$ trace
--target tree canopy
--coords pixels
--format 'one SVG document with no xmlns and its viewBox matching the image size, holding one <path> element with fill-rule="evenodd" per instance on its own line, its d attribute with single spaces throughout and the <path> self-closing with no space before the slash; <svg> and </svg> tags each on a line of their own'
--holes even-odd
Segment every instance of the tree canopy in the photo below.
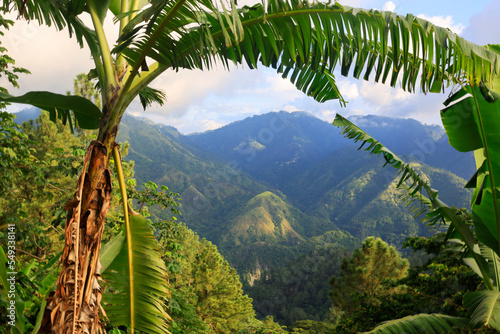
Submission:
<svg viewBox="0 0 500 334">
<path fill-rule="evenodd" d="M 380 295 L 392 293 L 394 291 L 390 286 L 383 283 L 389 280 L 396 280 L 406 276 L 409 266 L 409 262 L 398 253 L 394 246 L 390 246 L 380 238 L 368 237 L 363 243 L 361 248 L 356 249 L 350 257 L 342 260 L 340 275 L 331 279 L 332 288 L 330 295 L 334 306 L 344 311 L 352 310 L 355 306 L 356 294 L 366 295 L 369 298 L 375 299 Z"/>
</svg>

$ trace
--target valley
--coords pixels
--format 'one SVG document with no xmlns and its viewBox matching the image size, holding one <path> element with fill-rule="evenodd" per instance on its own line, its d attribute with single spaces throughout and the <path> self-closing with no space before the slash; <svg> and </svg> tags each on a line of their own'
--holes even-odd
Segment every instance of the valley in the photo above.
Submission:
<svg viewBox="0 0 500 334">
<path fill-rule="evenodd" d="M 339 130 L 331 124 L 304 112 L 274 112 L 245 119 L 212 131 L 182 136 L 175 128 L 128 116 L 124 120 L 118 140 L 130 142 L 129 159 L 135 161 L 138 184 L 149 181 L 166 185 L 182 199 L 180 220 L 203 237 L 215 243 L 226 259 L 235 267 L 242 278 L 258 276 L 261 271 L 281 267 L 288 262 L 310 252 L 326 238 L 329 244 L 345 246 L 352 250 L 367 236 L 377 236 L 398 247 L 406 237 L 430 234 L 425 226 L 414 219 L 411 213 L 398 198 L 398 192 L 395 188 L 396 174 L 392 168 L 383 168 L 384 161 L 370 156 L 339 134 Z M 386 117 L 364 116 L 355 120 L 369 133 L 379 137 L 385 145 L 408 160 L 439 190 L 442 201 L 460 208 L 469 206 L 471 192 L 463 188 L 466 178 L 474 173 L 473 158 L 455 151 L 449 145 L 442 129 L 437 126 L 427 126 L 410 119 L 394 119 Z M 331 233 L 336 233 L 337 238 L 331 238 Z M 157 212 L 165 218 L 166 212 Z"/>
</svg>

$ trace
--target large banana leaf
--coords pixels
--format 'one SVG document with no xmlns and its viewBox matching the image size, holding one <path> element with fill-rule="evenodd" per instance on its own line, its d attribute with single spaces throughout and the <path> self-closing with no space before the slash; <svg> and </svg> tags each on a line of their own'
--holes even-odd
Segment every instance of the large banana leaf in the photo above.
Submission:
<svg viewBox="0 0 500 334">
<path fill-rule="evenodd" d="M 33 91 L 17 97 L 4 93 L 0 92 L 0 101 L 25 104 L 29 104 L 44 110 L 49 111 L 51 120 L 55 120 L 57 118 L 61 119 L 64 123 L 69 122 L 72 129 L 71 116 L 69 112 L 72 111 L 79 125 L 82 129 L 97 129 L 99 125 L 99 121 L 101 116 L 101 111 L 94 103 L 82 97 L 65 95 L 42 91 Z"/>
<path fill-rule="evenodd" d="M 245 63 L 251 68 L 256 68 L 258 64 L 274 67 L 286 77 L 290 77 L 298 88 L 316 98 L 318 93 L 327 89 L 327 83 L 321 80 L 325 73 L 331 73 L 338 64 L 344 76 L 353 68 L 354 77 L 368 79 L 372 74 L 376 81 L 388 82 L 394 87 L 399 80 L 405 90 L 441 91 L 443 82 L 454 82 L 465 77 L 471 82 L 490 79 L 492 73 L 500 73 L 499 56 L 485 48 L 469 42 L 449 31 L 412 15 L 403 16 L 375 10 L 365 10 L 334 4 L 318 2 L 306 3 L 296 0 L 278 0 L 239 9 L 233 6 L 227 9 L 211 1 L 204 0 L 190 1 L 179 0 L 175 1 L 153 0 L 152 5 L 145 13 L 130 21 L 120 38 L 121 45 L 114 51 L 124 54 L 137 72 L 148 56 L 160 64 L 159 71 L 169 68 L 211 68 L 218 58 L 226 65 L 230 62 Z M 332 91 L 325 99 L 339 98 L 338 92 Z"/>
<path fill-rule="evenodd" d="M 100 255 L 101 267 L 101 272 L 105 272 L 109 266 L 121 252 L 126 242 L 126 238 L 123 233 L 119 233 L 119 234 L 111 238 L 101 249 Z"/>
<path fill-rule="evenodd" d="M 420 334 L 424 333 L 429 334 L 455 333 L 455 329 L 467 326 L 468 322 L 468 318 L 453 317 L 440 314 L 417 314 L 419 315 L 409 316 L 399 319 L 388 321 L 378 326 L 371 331 L 365 333 L 376 334 L 397 334 L 401 333 L 410 334 Z"/>
<path fill-rule="evenodd" d="M 108 89 L 117 84 L 116 77 L 123 85 L 115 104 L 118 113 L 123 113 L 128 104 L 161 73 L 168 69 L 191 68 L 210 68 L 219 60 L 228 68 L 229 63 L 244 64 L 255 69 L 259 64 L 274 68 L 285 77 L 290 79 L 300 90 L 320 101 L 338 99 L 344 103 L 332 75 L 334 69 L 339 65 L 342 75 L 352 72 L 354 77 L 386 82 L 392 86 L 400 82 L 403 89 L 410 91 L 441 92 L 444 83 L 490 81 L 491 75 L 500 73 L 500 58 L 495 52 L 467 41 L 448 30 L 410 14 L 403 16 L 390 12 L 352 8 L 335 3 L 309 2 L 298 0 L 275 0 L 237 9 L 234 1 L 202 0 L 150 0 L 147 6 L 145 1 L 87 1 L 87 6 L 81 6 L 86 2 L 62 2 L 55 6 L 51 0 L 30 1 L 16 0 L 10 2 L 15 4 L 24 17 L 35 19 L 44 24 L 55 24 L 60 30 L 66 26 L 81 41 L 85 40 L 90 45 L 105 102 L 111 99 L 113 92 Z M 116 56 L 112 58 L 100 23 L 94 21 L 95 32 L 91 31 L 75 18 L 84 11 L 94 11 L 101 21 L 109 7 L 121 23 L 118 44 L 114 49 Z M 132 68 L 124 74 L 114 72 L 123 67 L 112 65 L 113 59 L 120 65 L 125 57 Z M 156 62 L 147 66 L 151 59 Z"/>
<path fill-rule="evenodd" d="M 164 262 L 161 258 L 158 245 L 151 231 L 145 218 L 133 212 L 130 216 L 130 230 L 120 252 L 102 275 L 106 282 L 107 290 L 103 295 L 103 301 L 105 305 L 105 310 L 110 321 L 115 326 L 124 325 L 143 332 L 154 334 L 161 334 L 168 333 L 167 322 L 170 318 L 165 309 L 165 300 L 169 293 L 167 286 L 167 273 Z M 113 243 L 118 244 L 120 240 Z"/>
<path fill-rule="evenodd" d="M 476 161 L 479 169 L 467 186 L 475 188 L 472 199 L 472 209 L 474 216 L 474 222 L 477 238 L 483 243 L 500 255 L 500 129 L 500 101 L 488 102 L 479 87 L 466 86 L 454 95 L 445 103 L 449 106 L 441 111 L 442 120 L 451 145 L 459 151 L 476 151 Z"/>
<path fill-rule="evenodd" d="M 469 292 L 464 295 L 464 305 L 468 308 L 471 315 L 470 321 L 473 326 L 478 327 L 483 325 L 492 327 L 500 331 L 500 291 L 493 291 L 485 290 L 481 291 Z"/>
</svg>

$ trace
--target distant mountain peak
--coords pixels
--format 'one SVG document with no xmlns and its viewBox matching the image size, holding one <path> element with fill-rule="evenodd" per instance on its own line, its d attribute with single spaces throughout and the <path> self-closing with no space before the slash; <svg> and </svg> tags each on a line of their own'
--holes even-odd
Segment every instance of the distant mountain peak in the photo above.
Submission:
<svg viewBox="0 0 500 334">
<path fill-rule="evenodd" d="M 28 107 L 30 108 L 25 108 L 15 113 L 16 117 L 14 121 L 19 125 L 26 121 L 30 120 L 34 120 L 40 116 L 41 112 L 40 108 L 34 107 Z"/>
</svg>

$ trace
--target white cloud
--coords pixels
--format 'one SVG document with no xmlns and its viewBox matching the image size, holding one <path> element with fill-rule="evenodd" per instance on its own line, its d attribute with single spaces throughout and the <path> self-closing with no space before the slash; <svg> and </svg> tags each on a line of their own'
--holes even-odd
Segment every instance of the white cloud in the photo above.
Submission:
<svg viewBox="0 0 500 334">
<path fill-rule="evenodd" d="M 342 78 L 337 78 L 337 85 L 339 89 L 339 90 L 343 97 L 350 101 L 355 99 L 359 97 L 360 93 L 358 88 L 357 81 L 356 83 L 351 80 L 341 77 Z"/>
<path fill-rule="evenodd" d="M 468 25 L 463 34 L 465 38 L 479 45 L 492 44 L 500 44 L 500 31 L 498 21 L 498 15 L 500 12 L 500 1 L 496 0 L 491 0 L 484 8 L 481 12 L 476 14 L 471 17 Z"/>
<path fill-rule="evenodd" d="M 282 111 L 292 112 L 299 111 L 301 110 L 296 107 L 297 106 L 290 105 L 285 105 L 284 107 L 279 110 L 275 110 L 277 111 L 284 110 Z"/>
<path fill-rule="evenodd" d="M 226 124 L 221 123 L 211 120 L 204 120 L 200 122 L 199 121 L 198 127 L 199 125 L 200 131 L 202 131 L 213 130 L 221 127 L 225 125 Z"/>
<path fill-rule="evenodd" d="M 232 85 L 233 77 L 226 71 L 220 68 L 215 68 L 209 71 L 193 70 L 168 71 L 159 77 L 152 85 L 152 86 L 165 92 L 167 99 L 164 105 L 160 107 L 156 106 L 148 109 L 148 112 L 179 117 L 188 111 L 190 106 L 201 106 L 210 94 L 217 94 L 224 91 L 225 87 Z"/>
<path fill-rule="evenodd" d="M 395 12 L 393 11 L 397 8 L 396 7 L 395 3 L 391 1 L 388 1 L 384 3 L 383 8 L 384 11 L 388 11 Z"/>
<path fill-rule="evenodd" d="M 325 109 L 320 112 L 319 117 L 320 118 L 322 119 L 330 122 L 333 121 L 334 118 L 338 111 L 337 110 Z"/>
<path fill-rule="evenodd" d="M 362 97 L 375 109 L 379 109 L 390 103 L 398 102 L 399 103 L 403 102 L 411 98 L 412 94 L 404 91 L 400 88 L 395 88 L 379 83 L 372 83 L 363 81 L 360 89 Z"/>
<path fill-rule="evenodd" d="M 464 32 L 465 27 L 466 26 L 461 23 L 457 23 L 456 25 L 453 18 L 451 15 L 443 16 L 444 15 L 438 16 L 428 16 L 424 14 L 419 14 L 418 17 L 426 20 L 438 26 L 450 29 L 452 31 L 457 34 L 461 34 L 463 30 Z"/>
</svg>

